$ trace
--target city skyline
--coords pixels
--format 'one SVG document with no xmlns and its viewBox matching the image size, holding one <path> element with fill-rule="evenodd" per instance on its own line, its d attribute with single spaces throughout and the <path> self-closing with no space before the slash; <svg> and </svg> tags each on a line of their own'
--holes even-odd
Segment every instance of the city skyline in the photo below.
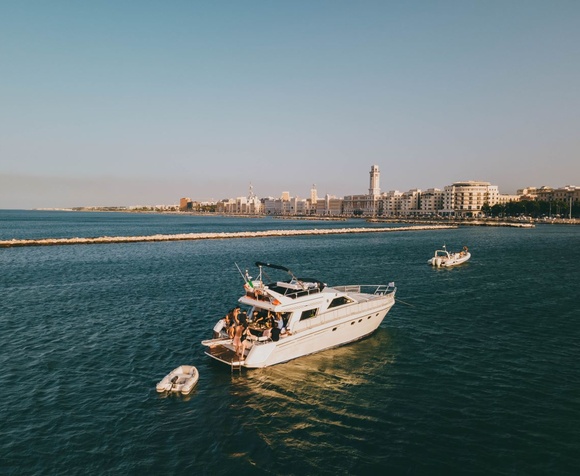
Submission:
<svg viewBox="0 0 580 476">
<path fill-rule="evenodd" d="M 580 3 L 565 1 L 492 2 L 414 1 L 404 3 L 367 1 L 357 3 L 329 1 L 268 4 L 258 1 L 199 4 L 183 1 L 124 4 L 108 1 L 91 4 L 35 1 L 3 5 L 0 20 L 0 58 L 7 67 L 0 79 L 0 157 L 0 208 L 148 205 L 174 203 L 183 195 L 200 201 L 245 196 L 251 182 L 257 196 L 279 196 L 284 190 L 305 198 L 314 182 L 320 194 L 341 197 L 368 191 L 368 163 L 381 167 L 381 191 L 440 188 L 457 181 L 485 181 L 497 185 L 502 194 L 515 194 L 518 188 L 548 186 L 556 188 L 580 183 L 580 139 L 577 133 L 580 111 L 579 81 Z"/>
</svg>

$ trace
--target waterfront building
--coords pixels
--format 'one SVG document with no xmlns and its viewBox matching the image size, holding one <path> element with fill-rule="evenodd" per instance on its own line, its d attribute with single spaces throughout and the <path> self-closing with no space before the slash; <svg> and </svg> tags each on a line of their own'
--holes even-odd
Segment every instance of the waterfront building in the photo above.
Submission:
<svg viewBox="0 0 580 476">
<path fill-rule="evenodd" d="M 217 203 L 216 211 L 220 213 L 250 215 L 256 215 L 263 214 L 264 208 L 261 200 L 254 194 L 252 185 L 250 184 L 248 196 L 246 197 L 241 197 L 225 199 Z"/>
<path fill-rule="evenodd" d="M 179 208 L 180 211 L 187 211 L 192 209 L 192 199 L 187 197 L 184 197 L 180 199 Z"/>
<path fill-rule="evenodd" d="M 328 199 L 319 199 L 317 193 L 316 186 L 313 185 L 310 192 L 310 199 L 305 199 L 298 197 L 292 197 L 288 191 L 283 192 L 279 198 L 269 197 L 263 200 L 263 210 L 266 215 L 314 215 L 318 214 L 317 210 L 319 210 L 321 215 L 333 214 L 336 204 Z M 327 212 L 327 205 L 331 207 L 331 212 Z"/>
<path fill-rule="evenodd" d="M 546 201 L 563 201 L 567 203 L 571 200 L 574 204 L 580 203 L 580 187 L 570 185 L 566 185 L 566 186 L 555 189 L 548 187 L 542 187 L 537 190 L 536 197 L 537 200 Z"/>
<path fill-rule="evenodd" d="M 339 198 L 326 194 L 325 199 L 317 199 L 316 205 L 315 214 L 319 216 L 339 216 L 343 214 L 343 199 Z"/>
<path fill-rule="evenodd" d="M 395 190 L 382 193 L 380 189 L 380 171 L 378 165 L 372 165 L 369 174 L 368 194 L 349 195 L 339 198 L 326 194 L 324 198 L 320 198 L 313 183 L 308 200 L 290 196 L 290 192 L 284 191 L 279 198 L 257 199 L 251 185 L 249 196 L 223 200 L 216 205 L 217 212 L 236 214 L 296 215 L 303 216 L 337 216 L 342 215 L 368 217 L 429 217 L 433 216 L 476 217 L 482 216 L 482 208 L 524 199 L 532 199 L 570 203 L 570 208 L 580 202 L 580 188 L 571 185 L 555 189 L 548 187 L 528 187 L 517 191 L 516 195 L 499 194 L 499 187 L 488 182 L 476 181 L 464 181 L 445 186 L 443 190 L 434 187 L 426 190 L 412 189 L 406 192 Z M 188 198 L 181 198 L 179 206 L 180 211 L 197 210 L 202 206 Z"/>
<path fill-rule="evenodd" d="M 403 193 L 397 190 L 393 190 L 385 193 L 381 197 L 379 209 L 381 213 L 379 214 L 389 217 L 399 216 L 402 204 Z"/>
<path fill-rule="evenodd" d="M 380 173 L 378 165 L 372 165 L 370 172 L 369 193 L 365 195 L 353 195 L 345 196 L 342 203 L 343 213 L 347 215 L 374 216 L 378 214 L 382 214 L 382 208 L 380 188 Z"/>
<path fill-rule="evenodd" d="M 497 204 L 505 204 L 509 202 L 515 201 L 519 201 L 521 199 L 521 195 L 519 195 L 499 194 L 497 198 Z"/>
<path fill-rule="evenodd" d="M 537 196 L 538 190 L 538 188 L 534 187 L 525 187 L 527 188 L 519 189 L 517 191 L 517 196 L 518 194 L 520 200 L 535 200 Z"/>
<path fill-rule="evenodd" d="M 267 197 L 263 202 L 264 214 L 278 216 L 282 215 L 292 215 L 305 214 L 310 207 L 308 206 L 307 201 L 298 197 L 291 197 L 289 192 L 283 192 L 280 198 Z"/>
<path fill-rule="evenodd" d="M 451 185 L 444 187 L 443 206 L 439 214 L 450 216 L 461 217 L 476 217 L 480 216 L 482 207 L 486 204 L 492 206 L 499 203 L 499 192 L 498 187 L 487 182 L 473 181 L 465 181 L 461 182 L 456 182 Z"/>
<path fill-rule="evenodd" d="M 375 197 L 380 196 L 380 174 L 378 165 L 372 165 L 370 172 L 370 180 L 369 195 Z"/>
<path fill-rule="evenodd" d="M 281 200 L 270 197 L 268 197 L 263 199 L 264 213 L 267 215 L 281 215 L 282 206 L 281 205 Z"/>
<path fill-rule="evenodd" d="M 431 216 L 438 215 L 440 210 L 443 208 L 443 198 L 444 194 L 442 190 L 435 188 L 431 188 L 426 190 L 421 193 L 420 208 L 420 214 L 423 216 Z"/>
<path fill-rule="evenodd" d="M 348 195 L 343 198 L 343 208 L 344 214 L 349 215 L 359 216 L 366 215 L 372 215 L 373 209 L 373 201 L 371 200 L 369 195 L 363 194 L 365 195 Z"/>
<path fill-rule="evenodd" d="M 420 211 L 421 189 L 414 189 L 403 193 L 401 197 L 400 204 L 400 214 L 407 217 L 412 216 L 418 216 L 421 214 Z"/>
</svg>

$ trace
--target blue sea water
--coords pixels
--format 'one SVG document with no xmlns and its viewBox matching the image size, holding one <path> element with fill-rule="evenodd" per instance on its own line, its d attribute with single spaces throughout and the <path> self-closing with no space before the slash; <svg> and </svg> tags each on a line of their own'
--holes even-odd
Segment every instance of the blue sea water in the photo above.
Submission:
<svg viewBox="0 0 580 476">
<path fill-rule="evenodd" d="M 542 224 L 532 229 L 476 227 L 426 231 L 143 243 L 0 248 L 0 474 L 211 474 L 333 474 L 483 475 L 576 474 L 580 463 L 580 337 L 578 289 L 580 282 L 580 227 Z M 243 284 L 235 264 L 251 270 L 257 260 L 285 265 L 300 275 L 314 276 L 329 284 L 398 284 L 398 301 L 375 334 L 363 341 L 265 369 L 235 372 L 204 355 L 200 341 L 211 336 L 212 323 L 236 302 Z M 358 220 L 331 222 L 168 215 L 0 210 L 0 239 L 83 237 L 359 226 L 371 226 Z M 154 384 L 179 364 L 194 364 L 200 372 L 200 382 L 189 397 L 158 396 Z M 443 242 L 452 250 L 468 245 L 473 259 L 454 269 L 432 269 L 425 262 Z"/>
</svg>

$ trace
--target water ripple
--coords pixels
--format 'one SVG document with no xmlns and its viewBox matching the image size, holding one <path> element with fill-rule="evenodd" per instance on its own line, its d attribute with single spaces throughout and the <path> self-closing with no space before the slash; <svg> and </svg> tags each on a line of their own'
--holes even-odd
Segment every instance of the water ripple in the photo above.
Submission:
<svg viewBox="0 0 580 476">
<path fill-rule="evenodd" d="M 576 290 L 580 234 L 569 227 L 538 227 L 532 230 L 474 229 L 436 230 L 414 234 L 300 236 L 278 239 L 122 244 L 93 247 L 15 248 L 2 250 L 3 273 L 0 279 L 0 383 L 3 388 L 0 441 L 2 474 L 340 474 L 576 474 L 580 433 L 576 420 L 580 383 Z M 241 281 L 233 262 L 244 266 L 258 259 L 280 263 L 333 284 L 397 281 L 399 300 L 377 332 L 363 341 L 269 368 L 237 373 L 204 356 L 200 341 L 209 337 L 213 321 L 236 302 Z M 200 382 L 189 397 L 156 394 L 155 385 L 170 369 L 188 362 L 200 369 Z M 424 263 L 441 242 L 467 244 L 474 255 L 468 264 L 453 270 L 434 270 Z M 546 248 L 568 252 L 545 253 Z M 138 228 L 147 231 L 141 217 Z"/>
</svg>

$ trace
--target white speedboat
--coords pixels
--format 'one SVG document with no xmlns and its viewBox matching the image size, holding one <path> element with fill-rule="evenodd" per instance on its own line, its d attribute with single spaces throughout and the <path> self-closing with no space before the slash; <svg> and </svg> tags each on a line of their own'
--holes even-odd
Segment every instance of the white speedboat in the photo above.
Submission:
<svg viewBox="0 0 580 476">
<path fill-rule="evenodd" d="M 395 302 L 396 287 L 392 282 L 385 285 L 351 285 L 330 287 L 316 279 L 297 277 L 286 267 L 257 261 L 259 276 L 254 280 L 246 272 L 243 276 L 245 293 L 237 300 L 246 310 L 249 331 L 241 346 L 235 347 L 235 340 L 229 337 L 225 328 L 217 338 L 201 341 L 207 347 L 205 354 L 234 368 L 262 368 L 359 340 L 373 333 L 379 326 Z M 290 278 L 265 284 L 262 277 L 266 275 L 265 267 L 269 272 L 280 273 L 280 271 L 290 274 Z M 283 321 L 282 329 L 270 328 L 268 322 L 274 322 L 274 317 Z"/>
<path fill-rule="evenodd" d="M 468 249 L 465 245 L 462 251 L 458 252 L 448 252 L 444 244 L 443 249 L 435 251 L 434 256 L 428 260 L 428 264 L 437 267 L 450 267 L 462 264 L 470 259 L 471 255 L 468 250 Z"/>
<path fill-rule="evenodd" d="M 199 373 L 196 367 L 189 365 L 181 365 L 165 376 L 161 381 L 157 383 L 156 388 L 157 392 L 161 393 L 166 392 L 171 392 L 180 393 L 185 395 L 190 393 L 197 383 L 199 378 Z"/>
</svg>

